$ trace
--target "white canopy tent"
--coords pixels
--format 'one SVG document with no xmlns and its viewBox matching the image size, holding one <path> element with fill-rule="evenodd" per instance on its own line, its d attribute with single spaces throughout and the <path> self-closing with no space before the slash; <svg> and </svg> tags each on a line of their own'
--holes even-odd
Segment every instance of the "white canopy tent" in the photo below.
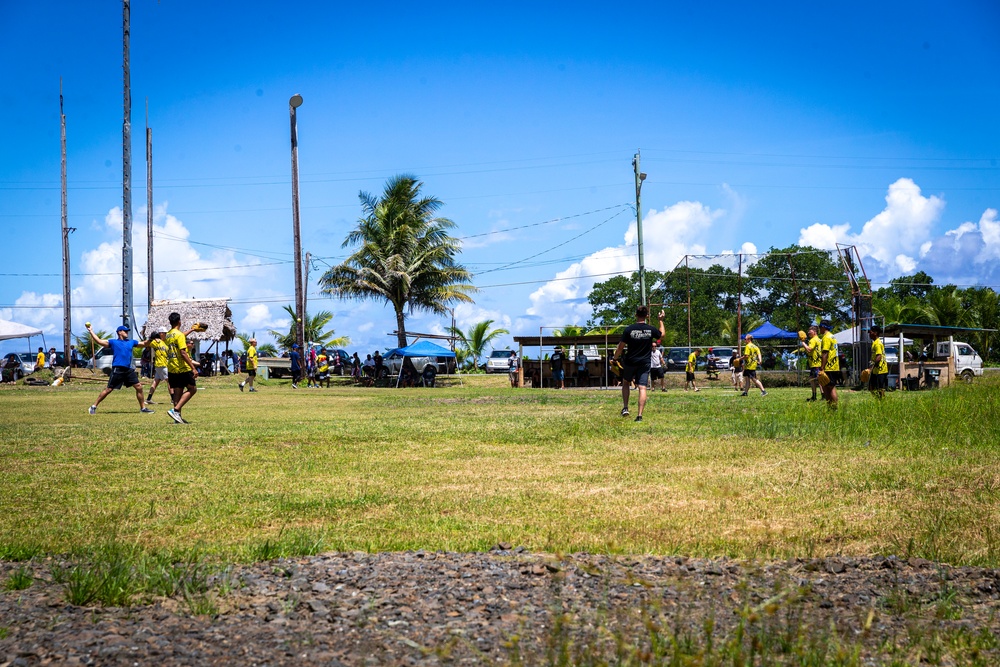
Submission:
<svg viewBox="0 0 1000 667">
<path fill-rule="evenodd" d="M 862 340 L 860 326 L 856 326 L 850 329 L 846 329 L 833 335 L 838 345 L 850 345 L 854 343 L 865 342 L 870 342 L 867 336 Z M 903 346 L 912 344 L 914 340 L 904 337 L 902 342 Z M 895 336 L 887 340 L 887 342 L 898 343 L 898 337 Z"/>
<path fill-rule="evenodd" d="M 43 336 L 43 332 L 39 329 L 34 328 L 30 326 L 6 320 L 0 320 L 0 341 L 5 340 L 21 338 L 29 338 L 35 336 Z"/>
</svg>

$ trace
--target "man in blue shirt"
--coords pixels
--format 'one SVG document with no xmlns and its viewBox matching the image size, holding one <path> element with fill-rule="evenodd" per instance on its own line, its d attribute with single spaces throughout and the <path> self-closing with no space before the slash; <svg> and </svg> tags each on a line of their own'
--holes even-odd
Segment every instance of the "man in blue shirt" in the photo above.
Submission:
<svg viewBox="0 0 1000 667">
<path fill-rule="evenodd" d="M 301 378 L 301 357 L 298 344 L 293 344 L 290 356 L 290 369 L 292 376 L 292 388 L 298 389 L 297 385 Z"/>
<path fill-rule="evenodd" d="M 100 394 L 95 402 L 89 409 L 89 414 L 96 415 L 97 407 L 112 391 L 129 385 L 135 389 L 141 413 L 154 413 L 152 409 L 146 407 L 142 387 L 133 364 L 133 348 L 138 347 L 147 347 L 148 343 L 144 341 L 140 342 L 128 339 L 130 329 L 125 326 L 119 326 L 116 331 L 116 339 L 110 340 L 105 340 L 98 337 L 88 323 L 87 330 L 94 342 L 103 347 L 110 347 L 112 351 L 112 367 L 107 386 Z"/>
</svg>

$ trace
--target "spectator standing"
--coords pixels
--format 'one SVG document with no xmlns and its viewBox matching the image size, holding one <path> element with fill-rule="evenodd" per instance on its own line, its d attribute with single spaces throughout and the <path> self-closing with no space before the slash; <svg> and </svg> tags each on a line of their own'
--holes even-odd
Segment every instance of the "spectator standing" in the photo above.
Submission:
<svg viewBox="0 0 1000 667">
<path fill-rule="evenodd" d="M 578 387 L 590 385 L 589 374 L 587 367 L 588 358 L 582 348 L 578 348 L 575 358 L 577 383 Z"/>
<path fill-rule="evenodd" d="M 750 334 L 746 334 L 743 355 L 744 368 L 743 371 L 743 387 L 742 396 L 747 396 L 751 383 L 761 390 L 761 396 L 766 396 L 767 394 L 763 387 L 761 382 L 757 377 L 757 370 L 761 363 L 761 352 L 759 348 L 753 341 L 753 336 Z"/>
<path fill-rule="evenodd" d="M 46 365 L 46 356 L 43 347 L 39 347 L 36 357 L 35 372 L 44 369 Z"/>
<path fill-rule="evenodd" d="M 885 355 L 884 342 L 881 337 L 882 331 L 881 326 L 874 325 L 869 329 L 869 334 L 872 341 L 871 350 L 871 362 L 869 380 L 869 389 L 874 396 L 880 400 L 884 398 L 888 387 L 888 376 L 889 370 Z"/>
<path fill-rule="evenodd" d="M 378 350 L 376 350 L 373 357 L 374 369 L 374 377 L 378 378 L 382 377 L 384 365 L 383 357 L 381 355 Z"/>
<path fill-rule="evenodd" d="M 171 312 L 168 318 L 171 328 L 164 337 L 167 350 L 168 385 L 174 407 L 167 414 L 177 423 L 188 423 L 182 416 L 182 409 L 197 392 L 196 380 L 198 373 L 197 368 L 200 364 L 192 359 L 185 333 L 180 330 L 181 318 L 180 314 L 176 312 Z"/>
<path fill-rule="evenodd" d="M 689 354 L 685 367 L 685 371 L 686 375 L 685 380 L 685 391 L 688 391 L 692 387 L 696 393 L 701 390 L 696 385 L 695 376 L 695 372 L 697 364 L 697 360 L 703 350 L 697 348 Z"/>
<path fill-rule="evenodd" d="M 248 340 L 248 347 L 246 351 L 246 361 L 247 379 L 239 383 L 240 392 L 244 391 L 244 386 L 248 387 L 249 392 L 253 393 L 257 392 L 254 386 L 258 365 L 258 355 L 256 347 L 257 341 L 254 337 Z"/>
<path fill-rule="evenodd" d="M 835 386 L 841 381 L 841 374 L 839 362 L 838 345 L 830 329 L 831 321 L 825 319 L 820 322 L 819 329 L 821 336 L 821 369 L 826 375 L 829 381 L 822 389 L 823 396 L 828 403 L 828 407 L 835 410 L 837 408 L 838 398 Z"/>
<path fill-rule="evenodd" d="M 625 418 L 630 414 L 628 409 L 631 384 L 634 380 L 638 387 L 638 413 L 635 421 L 641 423 L 647 396 L 646 392 L 651 360 L 652 342 L 665 335 L 663 319 L 665 313 L 661 310 L 659 314 L 659 330 L 646 323 L 648 316 L 648 307 L 640 304 L 635 313 L 636 323 L 625 328 L 614 354 L 614 361 L 622 363 L 622 393 L 623 407 L 620 415 Z M 624 354 L 624 361 L 620 362 Z"/>
<path fill-rule="evenodd" d="M 55 347 L 51 347 L 49 352 L 48 359 L 48 367 L 54 371 L 57 365 L 57 356 Z"/>
<path fill-rule="evenodd" d="M 665 369 L 666 363 L 658 342 L 654 340 L 652 346 L 650 364 L 650 382 L 651 388 L 655 390 L 657 380 L 659 380 L 661 392 L 666 392 L 665 383 Z"/>
<path fill-rule="evenodd" d="M 302 374 L 301 357 L 298 344 L 294 343 L 289 355 L 290 363 L 290 370 L 292 377 L 292 382 L 291 387 L 296 390 Z"/>
<path fill-rule="evenodd" d="M 165 342 L 166 330 L 160 329 L 152 334 L 147 344 L 147 349 L 151 350 L 153 372 L 152 370 L 152 382 L 150 390 L 145 402 L 148 404 L 154 404 L 153 397 L 156 390 L 160 383 L 168 380 L 167 353 L 167 347 Z"/>
<path fill-rule="evenodd" d="M 809 402 L 813 402 L 817 400 L 818 375 L 822 367 L 821 354 L 821 340 L 818 335 L 818 329 L 816 325 L 809 326 L 807 340 L 800 343 L 805 352 L 809 369 L 810 384 L 812 391 L 812 396 L 806 400 Z"/>
<path fill-rule="evenodd" d="M 79 368 L 80 364 L 79 354 L 75 346 L 76 345 L 70 345 L 70 356 L 69 363 L 71 368 Z"/>
<path fill-rule="evenodd" d="M 87 330 L 94 342 L 103 347 L 109 347 L 112 351 L 112 370 L 106 387 L 99 395 L 96 401 L 88 410 L 89 414 L 95 415 L 99 404 L 113 391 L 127 385 L 134 388 L 141 413 L 154 413 L 152 409 L 147 408 L 144 404 L 142 386 L 133 366 L 133 348 L 138 347 L 146 347 L 147 343 L 128 339 L 130 329 L 125 326 L 119 326 L 116 331 L 116 338 L 112 340 L 102 339 L 96 336 L 89 325 Z"/>
<path fill-rule="evenodd" d="M 361 362 L 357 352 L 354 352 L 352 359 L 352 365 L 351 376 L 355 381 L 360 382 L 361 378 Z"/>
<path fill-rule="evenodd" d="M 562 346 L 556 345 L 550 358 L 550 368 L 552 376 L 553 387 L 557 389 L 563 389 L 565 386 L 565 381 L 563 363 L 565 359 Z"/>
<path fill-rule="evenodd" d="M 512 388 L 518 388 L 518 376 L 519 360 L 516 351 L 512 351 L 509 358 L 508 363 L 509 378 Z"/>
</svg>

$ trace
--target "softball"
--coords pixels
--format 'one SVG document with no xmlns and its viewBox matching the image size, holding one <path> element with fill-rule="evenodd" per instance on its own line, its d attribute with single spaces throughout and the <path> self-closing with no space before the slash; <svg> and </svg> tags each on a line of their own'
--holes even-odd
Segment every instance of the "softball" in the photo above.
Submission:
<svg viewBox="0 0 1000 667">
<path fill-rule="evenodd" d="M 85 325 L 88 330 L 91 326 L 91 324 L 90 322 L 86 322 Z"/>
</svg>

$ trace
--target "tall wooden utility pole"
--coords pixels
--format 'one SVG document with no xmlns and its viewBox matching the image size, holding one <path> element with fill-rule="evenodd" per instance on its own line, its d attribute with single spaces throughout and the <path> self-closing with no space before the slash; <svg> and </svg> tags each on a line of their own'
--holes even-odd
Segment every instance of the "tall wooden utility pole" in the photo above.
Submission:
<svg viewBox="0 0 1000 667">
<path fill-rule="evenodd" d="M 123 104 L 124 108 L 123 117 L 123 214 L 122 283 L 123 287 L 122 316 L 122 324 L 130 328 L 130 336 L 133 328 L 132 257 L 131 159 L 131 109 L 129 51 L 130 29 L 130 0 L 123 0 Z"/>
<path fill-rule="evenodd" d="M 62 80 L 60 77 L 60 109 L 61 131 L 61 210 L 63 293 L 63 345 L 65 358 L 69 369 L 73 368 L 69 363 L 70 359 L 71 335 L 72 322 L 71 313 L 70 262 L 68 237 L 70 232 L 75 230 L 68 227 L 67 192 L 66 124 L 63 103 Z M 67 377 L 72 370 L 67 370 Z"/>
<path fill-rule="evenodd" d="M 153 244 L 153 213 L 152 148 L 152 136 L 148 118 L 148 97 L 146 103 L 146 151 L 147 173 L 147 309 L 151 308 L 154 298 L 154 267 Z"/>
<path fill-rule="evenodd" d="M 636 208 L 637 232 L 639 277 L 640 291 L 640 301 L 641 305 L 647 305 L 647 301 L 643 247 L 642 221 L 641 206 L 641 189 L 644 179 L 648 176 L 640 171 L 640 154 L 637 150 L 632 162 L 634 168 L 635 182 Z"/>
<path fill-rule="evenodd" d="M 300 222 L 298 157 L 297 120 L 296 111 L 303 101 L 302 95 L 296 94 L 289 99 L 292 176 L 292 207 L 293 229 L 293 254 L 295 285 L 295 305 L 296 317 L 295 328 L 296 334 L 295 338 L 301 353 L 305 347 L 303 319 L 305 315 L 304 293 L 302 271 L 303 267 L 301 245 Z"/>
</svg>

